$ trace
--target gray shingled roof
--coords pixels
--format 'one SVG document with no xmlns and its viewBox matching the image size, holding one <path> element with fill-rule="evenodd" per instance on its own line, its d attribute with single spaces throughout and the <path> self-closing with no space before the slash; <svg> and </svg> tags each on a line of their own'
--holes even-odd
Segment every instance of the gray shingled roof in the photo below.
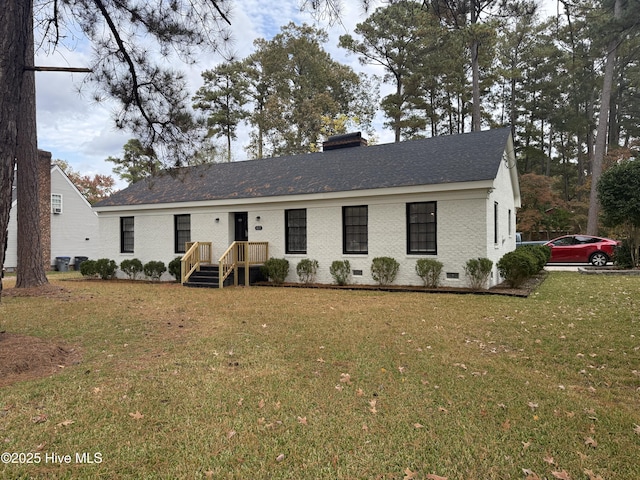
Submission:
<svg viewBox="0 0 640 480">
<path fill-rule="evenodd" d="M 506 146 L 510 128 L 492 130 L 372 146 L 347 148 L 317 153 L 220 164 L 211 164 L 177 169 L 173 174 L 164 174 L 149 181 L 140 181 L 98 203 L 95 207 L 154 204 L 251 198 L 347 191 L 421 185 L 494 180 Z"/>
</svg>

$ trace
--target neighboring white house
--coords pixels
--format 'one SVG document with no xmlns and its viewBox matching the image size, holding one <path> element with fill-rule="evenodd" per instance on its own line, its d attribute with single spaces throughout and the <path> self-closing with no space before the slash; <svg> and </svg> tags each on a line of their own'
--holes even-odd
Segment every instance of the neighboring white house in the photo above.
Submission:
<svg viewBox="0 0 640 480">
<path fill-rule="evenodd" d="M 515 249 L 515 215 L 521 201 L 512 139 L 509 128 L 380 145 L 368 146 L 359 134 L 332 137 L 324 145 L 324 152 L 240 162 L 185 167 L 149 180 L 136 183 L 93 206 L 99 217 L 100 255 L 118 261 L 135 257 L 143 261 L 160 260 L 166 263 L 185 252 L 185 241 L 213 242 L 213 257 L 217 259 L 233 241 L 268 242 L 270 257 L 285 258 L 291 263 L 287 281 L 298 281 L 295 266 L 303 257 L 319 261 L 318 283 L 332 283 L 329 267 L 334 260 L 349 260 L 352 270 L 352 283 L 373 284 L 370 268 L 374 257 L 391 256 L 401 264 L 395 284 L 422 285 L 415 271 L 416 260 L 423 258 L 436 259 L 444 264 L 442 285 L 466 286 L 464 267 L 469 259 L 487 257 L 495 263 L 506 253 Z M 500 281 L 495 265 L 490 284 Z"/>
<path fill-rule="evenodd" d="M 50 251 L 49 258 L 45 259 L 45 263 L 53 268 L 56 264 L 56 257 L 69 257 L 72 266 L 76 257 L 82 257 L 95 258 L 98 253 L 98 217 L 89 203 L 57 165 L 52 165 L 50 169 L 50 189 L 42 189 L 46 192 L 50 192 L 50 225 L 50 240 L 45 238 L 45 242 L 50 241 L 50 250 L 44 247 L 43 251 Z M 9 271 L 13 271 L 17 266 L 17 220 L 15 215 L 17 202 L 16 193 L 14 187 L 8 230 L 8 242 L 4 266 Z"/>
</svg>

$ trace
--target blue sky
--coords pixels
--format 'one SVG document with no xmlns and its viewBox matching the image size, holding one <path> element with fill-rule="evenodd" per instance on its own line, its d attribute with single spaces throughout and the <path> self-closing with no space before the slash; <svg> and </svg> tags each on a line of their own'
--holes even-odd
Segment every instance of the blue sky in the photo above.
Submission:
<svg viewBox="0 0 640 480">
<path fill-rule="evenodd" d="M 38 140 L 39 148 L 51 151 L 54 159 L 63 159 L 70 163 L 73 169 L 83 174 L 92 175 L 97 173 L 113 175 L 112 170 L 113 164 L 105 161 L 108 156 L 121 156 L 123 144 L 132 136 L 114 128 L 111 112 L 116 107 L 108 102 L 97 104 L 91 98 L 92 88 L 79 89 L 85 76 L 81 74 L 38 72 L 36 80 L 37 96 Z M 310 15 L 299 11 L 296 0 L 281 1 L 265 0 L 246 0 L 236 3 L 232 16 L 233 50 L 240 59 L 252 52 L 254 39 L 269 38 L 279 32 L 280 27 L 292 21 L 298 24 L 315 22 Z M 356 0 L 344 0 L 343 23 L 332 26 L 319 25 L 328 31 L 330 40 L 324 47 L 336 61 L 350 65 L 355 71 L 382 74 L 380 70 L 360 65 L 356 56 L 350 55 L 337 47 L 338 37 L 345 33 L 353 33 L 356 24 L 365 20 L 366 16 Z M 81 67 L 89 65 L 90 52 L 87 43 L 81 40 L 75 40 L 73 50 L 63 48 L 50 55 L 41 51 L 36 53 L 36 64 L 42 66 L 64 66 Z M 213 67 L 221 59 L 213 54 L 201 57 L 196 65 L 182 69 L 187 72 L 191 91 L 195 92 L 202 84 L 200 75 L 202 71 Z M 393 133 L 383 129 L 381 116 L 376 126 L 376 138 L 379 144 L 393 141 Z M 234 160 L 242 160 L 247 158 L 243 148 L 248 138 L 242 132 L 234 150 Z M 549 14 L 556 11 L 556 0 L 544 0 Z M 118 187 L 126 186 L 119 182 Z"/>
</svg>

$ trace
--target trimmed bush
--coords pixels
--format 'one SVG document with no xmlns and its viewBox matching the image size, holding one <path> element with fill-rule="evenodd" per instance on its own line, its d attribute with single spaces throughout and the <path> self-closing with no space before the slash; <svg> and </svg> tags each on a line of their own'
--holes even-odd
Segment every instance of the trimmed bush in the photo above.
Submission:
<svg viewBox="0 0 640 480">
<path fill-rule="evenodd" d="M 303 259 L 297 264 L 296 271 L 298 276 L 302 282 L 306 284 L 313 283 L 315 280 L 315 278 L 319 264 L 317 260 L 307 259 Z"/>
<path fill-rule="evenodd" d="M 426 288 L 438 288 L 440 281 L 440 277 L 443 267 L 442 263 L 433 259 L 419 259 L 416 263 L 416 272 L 423 281 Z"/>
<path fill-rule="evenodd" d="M 534 275 L 539 271 L 538 266 L 538 261 L 532 252 L 520 248 L 504 255 L 497 264 L 498 270 L 500 274 L 511 287 L 516 288 L 520 286 L 529 278 Z"/>
<path fill-rule="evenodd" d="M 388 257 L 377 257 L 372 260 L 371 271 L 373 279 L 381 285 L 388 285 L 394 282 L 397 275 L 400 265 L 394 258 Z"/>
<path fill-rule="evenodd" d="M 468 279 L 470 288 L 477 290 L 485 288 L 488 279 L 492 271 L 493 263 L 490 259 L 486 258 L 468 259 L 464 268 L 465 273 Z"/>
<path fill-rule="evenodd" d="M 117 265 L 115 261 L 106 258 L 103 258 L 96 260 L 95 265 L 96 272 L 99 277 L 104 280 L 111 279 L 114 277 L 117 269 Z"/>
<path fill-rule="evenodd" d="M 551 250 L 549 247 L 542 245 L 526 245 L 519 248 L 519 250 L 530 253 L 536 261 L 536 265 L 537 269 L 535 273 L 541 271 L 549 260 L 551 256 Z"/>
<path fill-rule="evenodd" d="M 341 285 L 346 285 L 350 282 L 351 271 L 350 262 L 347 260 L 341 261 L 333 261 L 330 267 L 330 273 L 336 284 Z"/>
<path fill-rule="evenodd" d="M 89 277 L 93 277 L 97 275 L 96 265 L 96 261 L 94 260 L 84 260 L 80 265 L 80 271 L 82 276 Z"/>
<path fill-rule="evenodd" d="M 272 282 L 276 284 L 280 284 L 283 283 L 288 274 L 289 270 L 289 264 L 288 260 L 284 259 L 273 258 L 269 258 L 264 264 L 261 268 L 261 272 Z"/>
<path fill-rule="evenodd" d="M 160 261 L 150 261 L 145 264 L 143 268 L 144 274 L 148 277 L 153 281 L 159 280 L 163 273 L 167 270 L 164 262 Z"/>
<path fill-rule="evenodd" d="M 169 262 L 168 266 L 168 270 L 169 274 L 173 275 L 176 280 L 176 282 L 180 282 L 181 280 L 181 257 L 177 257 L 175 258 Z"/>
<path fill-rule="evenodd" d="M 120 266 L 120 270 L 122 270 L 130 279 L 135 280 L 139 273 L 143 272 L 143 266 L 141 261 L 136 258 L 131 259 L 126 259 L 121 262 Z"/>
</svg>

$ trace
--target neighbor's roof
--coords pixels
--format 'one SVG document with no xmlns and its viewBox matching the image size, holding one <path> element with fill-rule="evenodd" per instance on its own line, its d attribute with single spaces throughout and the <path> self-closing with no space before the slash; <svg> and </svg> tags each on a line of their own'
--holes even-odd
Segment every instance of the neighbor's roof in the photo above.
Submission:
<svg viewBox="0 0 640 480">
<path fill-rule="evenodd" d="M 387 144 L 339 149 L 323 152 L 228 163 L 203 165 L 178 169 L 172 174 L 165 173 L 148 181 L 142 180 L 98 203 L 94 207 L 156 204 L 297 195 L 436 184 L 493 180 L 496 176 L 510 133 L 509 127 L 492 130 Z"/>
</svg>

